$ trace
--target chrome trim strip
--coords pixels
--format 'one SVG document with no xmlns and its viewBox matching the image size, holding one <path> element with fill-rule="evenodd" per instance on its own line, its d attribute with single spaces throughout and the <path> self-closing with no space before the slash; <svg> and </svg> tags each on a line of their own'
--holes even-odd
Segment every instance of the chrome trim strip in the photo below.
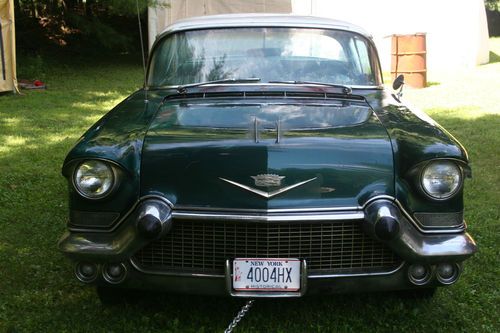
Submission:
<svg viewBox="0 0 500 333">
<path fill-rule="evenodd" d="M 220 177 L 218 178 L 222 180 L 235 186 L 243 189 L 268 199 L 300 186 L 315 180 L 318 178 L 316 177 L 312 178 L 295 184 L 293 185 L 288 186 L 269 192 L 264 191 L 245 185 Z"/>
<path fill-rule="evenodd" d="M 254 119 L 254 141 L 255 143 L 259 143 L 259 135 L 258 120 L 256 116 Z"/>
<path fill-rule="evenodd" d="M 138 271 L 142 273 L 148 274 L 159 275 L 171 276 L 190 277 L 198 277 L 219 278 L 224 278 L 225 276 L 226 275 L 216 274 L 207 274 L 199 273 L 177 272 L 171 272 L 153 271 L 141 268 L 136 262 L 135 262 L 133 257 L 132 256 L 129 260 L 129 261 L 134 268 Z"/>
<path fill-rule="evenodd" d="M 69 231 L 75 232 L 109 233 L 116 230 L 122 223 L 136 208 L 143 201 L 149 199 L 155 199 L 163 201 L 172 208 L 172 213 L 174 217 L 185 218 L 197 216 L 203 218 L 209 215 L 208 219 L 218 220 L 214 216 L 229 216 L 232 218 L 242 213 L 244 222 L 252 213 L 261 214 L 283 213 L 296 214 L 305 213 L 309 212 L 316 213 L 311 216 L 325 216 L 321 213 L 336 212 L 340 212 L 348 215 L 346 219 L 353 219 L 364 218 L 364 214 L 363 210 L 374 201 L 385 199 L 390 201 L 396 204 L 405 218 L 413 224 L 417 230 L 424 234 L 445 234 L 460 233 L 466 231 L 466 223 L 461 228 L 447 229 L 423 229 L 421 225 L 406 211 L 401 203 L 394 197 L 387 195 L 380 195 L 369 199 L 363 206 L 353 207 L 313 208 L 272 209 L 247 209 L 207 207 L 176 206 L 166 198 L 158 195 L 147 195 L 140 198 L 132 207 L 111 229 L 102 230 L 83 228 L 68 228 Z M 355 217 L 355 214 L 363 214 L 363 217 Z M 260 221 L 266 221 L 264 218 Z"/>
<path fill-rule="evenodd" d="M 310 275 L 307 277 L 311 279 L 332 278 L 355 277 L 377 276 L 381 276 L 394 274 L 395 273 L 402 269 L 405 264 L 404 260 L 399 266 L 394 269 L 390 271 L 381 272 L 363 273 L 358 273 L 336 274 L 326 274 Z"/>
<path fill-rule="evenodd" d="M 272 83 L 266 82 L 260 83 L 249 83 L 227 84 L 208 84 L 203 86 L 265 86 L 284 86 L 285 84 Z M 384 85 L 350 85 L 351 89 L 368 90 L 384 90 Z M 149 86 L 148 89 L 149 91 L 164 90 L 172 90 L 176 89 L 180 87 L 180 85 L 164 85 L 162 86 Z M 318 97 L 303 97 L 287 96 L 287 98 L 305 98 L 318 99 Z M 340 97 L 334 99 L 341 100 L 352 100 L 352 98 L 344 98 Z M 276 99 L 283 98 L 283 96 L 276 96 Z M 258 96 L 255 97 L 258 98 Z"/>
<path fill-rule="evenodd" d="M 306 274 L 302 274 L 303 278 L 301 289 L 307 286 L 307 279 L 337 278 L 352 277 L 360 277 L 377 276 L 390 275 L 396 273 L 404 267 L 406 263 L 403 261 L 398 267 L 393 270 L 387 272 L 367 273 L 362 273 L 330 274 L 323 274 L 309 275 L 307 272 L 307 263 L 302 259 L 303 265 L 303 270 L 305 266 L 305 270 Z M 207 274 L 199 273 L 177 272 L 170 272 L 154 271 L 141 268 L 135 261 L 133 257 L 129 259 L 129 261 L 133 268 L 140 272 L 145 274 L 160 275 L 170 276 L 191 277 L 221 278 L 225 278 L 227 282 L 227 274 Z M 230 259 L 226 259 L 225 272 L 227 271 L 228 267 L 230 272 Z M 229 284 L 231 281 L 229 278 Z"/>
<path fill-rule="evenodd" d="M 224 220 L 239 221 L 264 222 L 278 222 L 309 221 L 317 221 L 360 220 L 364 219 L 365 215 L 363 211 L 353 212 L 333 212 L 320 214 L 318 213 L 307 213 L 283 215 L 252 215 L 248 214 L 244 215 L 240 214 L 224 214 L 197 212 L 197 213 L 177 211 L 173 211 L 172 215 L 174 219 L 190 219 L 226 221 Z"/>
<path fill-rule="evenodd" d="M 256 213 L 260 214 L 279 213 L 292 213 L 311 212 L 315 213 L 326 212 L 351 211 L 355 211 L 362 210 L 363 207 L 325 207 L 303 208 L 295 208 L 287 209 L 289 208 L 263 209 L 253 209 L 231 208 L 205 207 L 176 205 L 175 208 L 177 211 L 202 212 L 212 212 L 235 213 Z"/>
<path fill-rule="evenodd" d="M 279 117 L 276 123 L 276 131 L 277 131 L 276 135 L 276 139 L 275 143 L 278 144 L 280 143 L 281 137 L 281 121 Z"/>
</svg>

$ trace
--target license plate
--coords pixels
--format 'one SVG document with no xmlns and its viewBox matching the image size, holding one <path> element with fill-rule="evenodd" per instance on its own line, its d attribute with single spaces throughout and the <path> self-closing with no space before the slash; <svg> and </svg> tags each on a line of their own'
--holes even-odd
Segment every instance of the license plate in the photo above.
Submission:
<svg viewBox="0 0 500 333">
<path fill-rule="evenodd" d="M 233 289 L 239 291 L 298 291 L 300 288 L 300 279 L 301 263 L 299 259 L 241 258 L 233 259 Z"/>
</svg>

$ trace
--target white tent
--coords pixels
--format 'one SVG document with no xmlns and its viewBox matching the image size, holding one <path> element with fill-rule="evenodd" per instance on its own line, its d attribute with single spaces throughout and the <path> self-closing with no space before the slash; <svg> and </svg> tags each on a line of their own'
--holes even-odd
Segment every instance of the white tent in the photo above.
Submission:
<svg viewBox="0 0 500 333">
<path fill-rule="evenodd" d="M 329 0 L 174 0 L 163 0 L 168 5 L 149 9 L 149 41 L 151 46 L 156 36 L 168 25 L 182 18 L 205 15 L 248 12 L 287 13 L 328 17 L 348 21 L 364 28 L 372 33 L 380 54 L 383 71 L 390 71 L 391 53 L 391 41 L 389 37 L 394 34 L 427 33 L 427 71 L 455 70 L 466 67 L 470 67 L 489 62 L 488 30 L 483 0 L 458 1 L 454 0 L 422 0 L 418 1 L 402 0 L 353 0 L 347 1 Z"/>
<path fill-rule="evenodd" d="M 13 91 L 17 91 L 16 64 L 15 41 L 14 16 L 14 7 L 13 0 L 0 0 L 0 77 L 0 92 Z"/>
<path fill-rule="evenodd" d="M 158 3 L 164 2 L 164 6 L 160 5 L 155 8 L 149 8 L 148 13 L 149 47 L 151 47 L 157 35 L 163 31 L 165 27 L 181 19 L 189 17 L 220 14 L 233 13 L 292 13 L 292 5 L 290 0 L 159 0 Z"/>
</svg>

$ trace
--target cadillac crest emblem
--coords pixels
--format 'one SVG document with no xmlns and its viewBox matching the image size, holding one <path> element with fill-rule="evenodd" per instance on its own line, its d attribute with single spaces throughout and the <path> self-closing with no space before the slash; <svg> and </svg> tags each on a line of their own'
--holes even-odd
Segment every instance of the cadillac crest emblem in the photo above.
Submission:
<svg viewBox="0 0 500 333">
<path fill-rule="evenodd" d="M 255 182 L 255 186 L 262 187 L 277 187 L 281 186 L 281 181 L 286 177 L 274 174 L 260 174 L 256 176 L 251 176 L 251 178 L 253 178 Z"/>
</svg>

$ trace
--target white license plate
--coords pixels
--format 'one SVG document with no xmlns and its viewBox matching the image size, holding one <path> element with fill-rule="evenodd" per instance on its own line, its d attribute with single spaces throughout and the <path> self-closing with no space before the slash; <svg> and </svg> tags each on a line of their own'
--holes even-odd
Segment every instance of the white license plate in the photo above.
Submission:
<svg viewBox="0 0 500 333">
<path fill-rule="evenodd" d="M 298 291 L 300 288 L 300 279 L 301 263 L 299 259 L 242 258 L 233 259 L 233 289 L 239 291 Z"/>
</svg>

